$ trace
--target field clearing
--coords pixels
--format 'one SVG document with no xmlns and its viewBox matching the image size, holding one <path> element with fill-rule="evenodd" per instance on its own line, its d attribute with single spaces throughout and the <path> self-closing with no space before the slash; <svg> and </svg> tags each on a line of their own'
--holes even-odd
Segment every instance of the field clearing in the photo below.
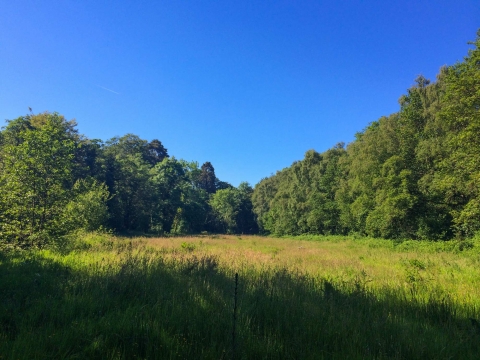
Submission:
<svg viewBox="0 0 480 360">
<path fill-rule="evenodd" d="M 374 239 L 356 239 L 352 237 L 318 237 L 306 240 L 254 236 L 206 235 L 194 237 L 124 238 L 103 234 L 86 234 L 67 250 L 40 250 L 0 253 L 0 359 L 64 358 L 123 359 L 139 358 L 144 359 L 352 359 L 476 359 L 480 353 L 480 291 L 480 260 L 478 242 L 459 243 L 396 242 Z"/>
<path fill-rule="evenodd" d="M 177 254 L 179 250 L 186 249 L 198 256 L 214 255 L 218 258 L 221 265 L 237 271 L 251 267 L 258 269 L 285 269 L 290 272 L 308 274 L 314 277 L 323 278 L 335 283 L 361 282 L 366 289 L 372 290 L 386 288 L 396 289 L 403 288 L 408 290 L 422 288 L 427 295 L 433 290 L 446 293 L 460 305 L 470 305 L 480 307 L 480 254 L 446 250 L 435 248 L 433 243 L 430 248 L 416 248 L 412 249 L 407 246 L 394 246 L 391 241 L 370 239 L 359 240 L 339 236 L 320 238 L 316 241 L 285 238 L 276 238 L 256 236 L 212 235 L 214 236 L 162 238 L 140 238 L 134 240 L 148 245 L 167 253 Z"/>
</svg>

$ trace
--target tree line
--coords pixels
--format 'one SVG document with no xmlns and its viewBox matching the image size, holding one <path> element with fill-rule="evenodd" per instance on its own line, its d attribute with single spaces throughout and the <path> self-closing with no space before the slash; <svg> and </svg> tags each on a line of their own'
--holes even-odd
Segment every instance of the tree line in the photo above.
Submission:
<svg viewBox="0 0 480 360">
<path fill-rule="evenodd" d="M 323 153 L 307 151 L 305 158 L 261 181 L 256 185 L 253 195 L 253 207 L 261 231 L 278 235 L 313 234 L 343 234 L 354 233 L 376 237 L 420 239 L 442 239 L 470 237 L 480 230 L 480 29 L 477 38 L 465 59 L 450 67 L 443 67 L 434 83 L 420 75 L 399 101 L 401 110 L 371 123 L 362 131 L 356 134 L 354 141 L 346 146 L 342 143 Z"/>
<path fill-rule="evenodd" d="M 167 150 L 159 140 L 146 141 L 133 134 L 113 138 L 105 142 L 79 135 L 75 121 L 68 121 L 57 113 L 29 114 L 7 122 L 0 135 L 0 239 L 3 243 L 23 246 L 44 244 L 51 240 L 79 230 L 111 229 L 120 232 L 133 232 L 164 234 L 178 234 L 199 233 L 203 231 L 230 233 L 256 233 L 258 229 L 253 216 L 251 199 L 252 187 L 247 183 L 243 183 L 237 188 L 217 178 L 212 163 L 206 162 L 202 165 L 170 157 Z"/>
<path fill-rule="evenodd" d="M 477 38 L 464 61 L 441 69 L 434 83 L 420 75 L 399 101 L 401 110 L 371 123 L 349 144 L 340 143 L 322 154 L 310 149 L 303 159 L 259 182 L 254 189 L 246 182 L 235 187 L 217 178 L 212 164 L 206 161 L 203 165 L 170 157 L 160 140 L 147 141 L 131 134 L 107 140 L 90 139 L 78 133 L 76 121 L 68 121 L 58 113 L 29 114 L 7 122 L 0 132 L 0 243 L 24 246 L 42 244 L 78 230 L 112 229 L 118 232 L 133 232 L 164 234 L 181 234 L 209 232 L 288 235 L 309 234 L 356 234 L 387 238 L 442 239 L 474 236 L 480 229 L 480 29 Z"/>
</svg>

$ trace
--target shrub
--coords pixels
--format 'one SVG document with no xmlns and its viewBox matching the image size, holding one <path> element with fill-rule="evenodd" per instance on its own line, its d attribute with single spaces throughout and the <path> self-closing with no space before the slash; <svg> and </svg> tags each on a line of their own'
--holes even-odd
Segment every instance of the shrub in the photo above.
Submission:
<svg viewBox="0 0 480 360">
<path fill-rule="evenodd" d="M 85 231 L 93 231 L 101 229 L 106 223 L 108 216 L 107 200 L 109 199 L 109 193 L 105 184 L 92 180 L 79 180 L 74 184 L 73 191 L 75 195 L 74 199 L 67 204 L 61 218 L 61 226 L 68 231 L 84 230 Z"/>
</svg>

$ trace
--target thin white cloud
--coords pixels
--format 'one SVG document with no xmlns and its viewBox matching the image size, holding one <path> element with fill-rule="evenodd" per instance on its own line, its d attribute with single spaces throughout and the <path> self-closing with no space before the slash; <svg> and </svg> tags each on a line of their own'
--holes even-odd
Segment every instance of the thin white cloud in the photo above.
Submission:
<svg viewBox="0 0 480 360">
<path fill-rule="evenodd" d="M 116 94 L 120 95 L 121 94 L 115 91 L 99 85 L 95 84 L 96 86 L 103 89 Z"/>
</svg>

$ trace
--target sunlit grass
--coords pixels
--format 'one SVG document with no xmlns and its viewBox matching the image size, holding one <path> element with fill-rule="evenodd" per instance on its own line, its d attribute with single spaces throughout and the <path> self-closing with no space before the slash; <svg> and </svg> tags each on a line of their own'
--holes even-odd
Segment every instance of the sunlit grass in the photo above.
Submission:
<svg viewBox="0 0 480 360">
<path fill-rule="evenodd" d="M 185 358 L 225 359 L 290 358 L 301 359 L 338 358 L 436 358 L 478 358 L 480 329 L 476 321 L 479 317 L 480 293 L 478 287 L 480 272 L 477 242 L 470 245 L 427 243 L 395 243 L 390 241 L 341 237 L 279 239 L 255 236 L 206 235 L 197 237 L 155 238 L 119 238 L 102 234 L 86 234 L 69 250 L 42 250 L 0 254 L 0 358 L 24 359 L 39 358 L 157 358 L 162 359 Z M 239 274 L 235 354 L 232 342 L 234 273 Z"/>
<path fill-rule="evenodd" d="M 245 267 L 283 269 L 296 273 L 305 273 L 315 277 L 321 277 L 333 282 L 343 283 L 362 280 L 366 288 L 371 290 L 388 288 L 395 289 L 401 288 L 409 290 L 423 288 L 424 293 L 417 291 L 416 296 L 428 296 L 432 290 L 444 292 L 460 305 L 480 306 L 480 254 L 476 248 L 465 251 L 456 251 L 453 245 L 442 250 L 434 243 L 421 244 L 416 246 L 384 240 L 370 239 L 359 240 L 347 237 L 330 237 L 329 241 L 316 241 L 282 238 L 275 238 L 252 236 L 213 235 L 215 236 L 140 239 L 133 240 L 173 254 L 182 248 L 182 244 L 190 244 L 195 250 L 195 254 L 203 256 L 214 255 L 227 267 L 238 271 Z"/>
</svg>

